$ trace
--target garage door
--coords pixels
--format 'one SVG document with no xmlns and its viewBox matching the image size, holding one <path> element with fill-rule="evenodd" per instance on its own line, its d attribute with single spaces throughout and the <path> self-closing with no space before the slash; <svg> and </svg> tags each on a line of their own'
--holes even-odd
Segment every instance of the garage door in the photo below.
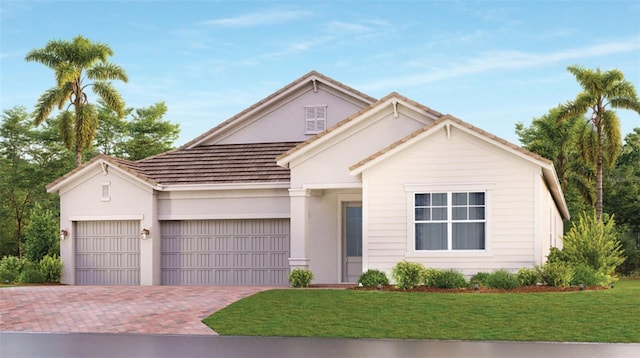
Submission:
<svg viewBox="0 0 640 358">
<path fill-rule="evenodd" d="M 191 221 L 165 221 L 161 223 L 161 246 L 162 284 L 169 285 L 284 285 L 288 283 L 289 233 L 289 219 L 266 219 L 264 220 L 213 220 Z"/>
<path fill-rule="evenodd" d="M 139 285 L 140 279 L 139 228 L 141 224 L 137 221 L 80 221 L 75 223 L 75 267 L 75 282 L 79 285 Z"/>
</svg>

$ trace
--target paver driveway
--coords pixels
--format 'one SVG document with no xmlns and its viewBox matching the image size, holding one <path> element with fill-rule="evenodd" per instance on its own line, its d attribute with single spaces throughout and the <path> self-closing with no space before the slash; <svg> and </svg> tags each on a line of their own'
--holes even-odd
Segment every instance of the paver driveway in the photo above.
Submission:
<svg viewBox="0 0 640 358">
<path fill-rule="evenodd" d="M 200 321 L 216 311 L 238 300 L 272 287 L 235 286 L 38 286 L 23 287 L 0 288 L 0 331 L 53 332 L 129 333 L 154 334 L 191 334 L 214 335 L 217 334 Z"/>
</svg>

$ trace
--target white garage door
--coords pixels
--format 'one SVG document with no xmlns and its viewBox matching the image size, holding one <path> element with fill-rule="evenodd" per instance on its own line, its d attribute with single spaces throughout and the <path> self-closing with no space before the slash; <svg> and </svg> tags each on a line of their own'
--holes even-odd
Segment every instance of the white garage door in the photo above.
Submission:
<svg viewBox="0 0 640 358">
<path fill-rule="evenodd" d="M 286 285 L 288 281 L 289 265 L 289 219 L 257 219 L 255 220 L 210 220 L 188 221 L 165 221 L 161 223 L 161 246 L 162 284 L 169 285 Z"/>
<path fill-rule="evenodd" d="M 140 225 L 138 221 L 80 221 L 75 223 L 75 282 L 79 285 L 139 285 L 140 279 L 139 229 Z"/>
</svg>

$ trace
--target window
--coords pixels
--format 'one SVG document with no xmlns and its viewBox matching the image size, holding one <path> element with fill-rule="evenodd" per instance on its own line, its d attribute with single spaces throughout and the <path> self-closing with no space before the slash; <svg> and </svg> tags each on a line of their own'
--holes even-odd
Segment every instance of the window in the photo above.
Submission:
<svg viewBox="0 0 640 358">
<path fill-rule="evenodd" d="M 326 129 L 326 119 L 327 105 L 317 105 L 315 106 L 305 106 L 305 134 L 316 134 Z"/>
<path fill-rule="evenodd" d="M 485 209 L 485 192 L 445 192 L 443 193 L 415 193 L 414 199 L 415 250 L 485 250 L 485 228 L 486 224 Z"/>
<path fill-rule="evenodd" d="M 110 201 L 110 182 L 106 181 L 108 182 L 102 182 L 102 193 L 101 200 L 104 201 Z"/>
</svg>

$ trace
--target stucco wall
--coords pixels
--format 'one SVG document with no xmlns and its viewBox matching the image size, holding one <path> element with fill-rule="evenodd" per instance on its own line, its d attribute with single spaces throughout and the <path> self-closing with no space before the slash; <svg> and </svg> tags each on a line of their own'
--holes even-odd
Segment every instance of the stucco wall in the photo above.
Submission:
<svg viewBox="0 0 640 358">
<path fill-rule="evenodd" d="M 217 219 L 273 218 L 288 218 L 290 210 L 289 194 L 287 189 L 273 189 L 249 190 L 225 190 L 161 192 L 158 196 L 158 215 L 160 220 Z"/>
<path fill-rule="evenodd" d="M 62 282 L 66 284 L 74 284 L 75 278 L 74 233 L 73 221 L 120 220 L 135 220 L 140 221 L 140 227 L 151 230 L 152 239 L 142 241 L 140 246 L 141 258 L 141 284 L 151 284 L 159 279 L 159 275 L 155 275 L 152 269 L 154 265 L 158 265 L 159 253 L 159 236 L 152 235 L 159 232 L 159 226 L 154 217 L 155 205 L 153 190 L 141 184 L 137 185 L 125 180 L 123 174 L 110 167 L 106 175 L 97 165 L 94 170 L 89 170 L 81 177 L 77 178 L 60 192 L 60 218 L 61 228 L 69 231 L 69 236 L 60 243 L 61 258 L 63 262 Z M 102 200 L 103 184 L 108 184 L 110 188 L 109 200 Z"/>
<path fill-rule="evenodd" d="M 498 268 L 516 269 L 523 266 L 531 267 L 535 262 L 537 213 L 535 206 L 538 199 L 536 182 L 540 177 L 540 169 L 535 165 L 459 130 L 454 127 L 451 132 L 451 138 L 447 139 L 443 130 L 412 146 L 363 173 L 363 188 L 365 200 L 364 219 L 368 224 L 365 234 L 365 268 L 381 269 L 389 272 L 396 263 L 404 259 L 423 263 L 426 267 L 441 268 L 455 268 L 469 275 L 482 271 L 491 271 Z M 407 236 L 412 236 L 411 207 L 409 202 L 413 191 L 464 191 L 487 190 L 487 233 L 486 250 L 470 251 L 427 252 L 414 250 L 413 239 L 408 240 Z"/>
</svg>

